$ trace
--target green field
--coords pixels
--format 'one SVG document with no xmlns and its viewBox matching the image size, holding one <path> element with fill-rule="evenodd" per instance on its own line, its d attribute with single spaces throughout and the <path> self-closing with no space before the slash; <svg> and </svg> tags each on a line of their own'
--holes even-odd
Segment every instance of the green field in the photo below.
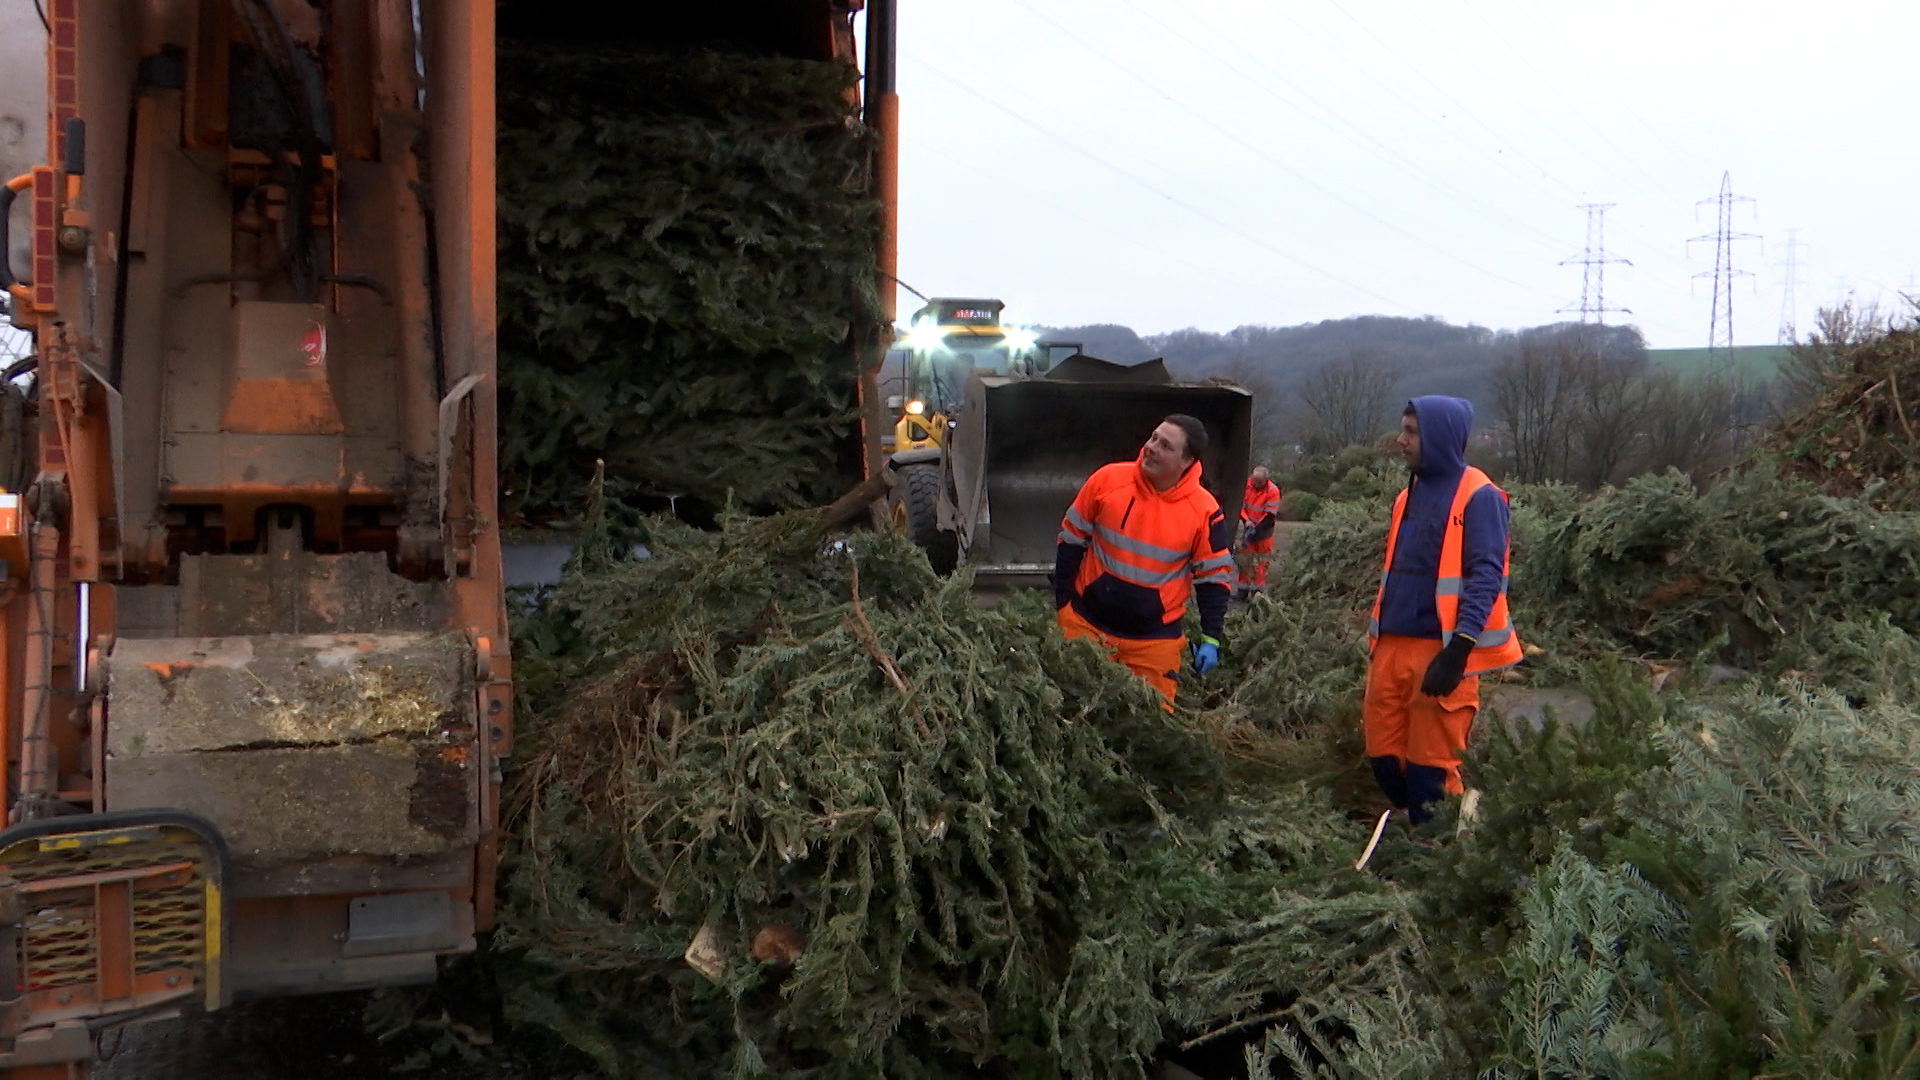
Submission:
<svg viewBox="0 0 1920 1080">
<path fill-rule="evenodd" d="M 1751 382 L 1763 382 L 1771 379 L 1789 354 L 1788 346 L 1739 346 L 1730 350 L 1688 349 L 1652 349 L 1646 354 L 1654 364 L 1672 368 L 1688 374 L 1707 372 L 1715 365 L 1725 364 Z"/>
</svg>

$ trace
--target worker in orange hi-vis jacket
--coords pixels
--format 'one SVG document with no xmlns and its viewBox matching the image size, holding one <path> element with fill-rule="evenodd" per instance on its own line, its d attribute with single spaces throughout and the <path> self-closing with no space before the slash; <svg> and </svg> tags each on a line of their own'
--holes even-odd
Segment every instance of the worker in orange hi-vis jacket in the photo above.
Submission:
<svg viewBox="0 0 1920 1080">
<path fill-rule="evenodd" d="M 1283 494 L 1279 486 L 1271 481 L 1269 471 L 1264 465 L 1253 470 L 1246 484 L 1240 513 L 1241 535 L 1240 550 L 1250 556 L 1250 566 L 1242 566 L 1238 573 L 1238 584 L 1241 590 L 1264 590 L 1273 549 L 1273 535 Z"/>
<path fill-rule="evenodd" d="M 1059 625 L 1066 637 L 1098 640 L 1110 657 L 1136 673 L 1160 693 L 1170 709 L 1186 646 L 1183 625 L 1189 595 L 1199 608 L 1202 637 L 1191 649 L 1192 669 L 1204 676 L 1218 663 L 1231 578 L 1226 521 L 1214 497 L 1199 483 L 1209 434 L 1198 419 L 1180 413 L 1166 418 L 1151 434 L 1137 459 L 1105 465 L 1087 480 L 1063 519 L 1053 576 Z"/>
<path fill-rule="evenodd" d="M 1433 803 L 1464 791 L 1458 768 L 1479 703 L 1478 676 L 1509 667 L 1521 661 L 1523 650 L 1510 621 L 1507 598 L 1510 557 L 1509 512 L 1507 495 L 1464 458 L 1474 411 L 1469 402 L 1456 398 L 1427 395 L 1408 402 L 1397 445 L 1410 471 L 1409 483 L 1394 502 L 1386 540 L 1383 571 L 1368 633 L 1370 660 L 1364 693 L 1362 723 L 1367 753 L 1382 792 L 1418 826 L 1431 816 Z"/>
</svg>

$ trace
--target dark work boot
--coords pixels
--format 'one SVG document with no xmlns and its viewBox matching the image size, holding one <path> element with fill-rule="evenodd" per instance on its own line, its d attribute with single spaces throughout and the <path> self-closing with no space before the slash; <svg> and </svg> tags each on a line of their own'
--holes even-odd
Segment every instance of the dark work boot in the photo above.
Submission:
<svg viewBox="0 0 1920 1080">
<path fill-rule="evenodd" d="M 1405 768 L 1405 791 L 1410 820 L 1415 827 L 1422 825 L 1433 817 L 1429 806 L 1446 798 L 1445 784 L 1446 770 L 1437 766 L 1409 764 Z"/>
<path fill-rule="evenodd" d="M 1369 759 L 1377 784 L 1395 809 L 1405 809 L 1408 805 L 1408 786 L 1401 759 L 1394 756 L 1380 756 Z"/>
</svg>

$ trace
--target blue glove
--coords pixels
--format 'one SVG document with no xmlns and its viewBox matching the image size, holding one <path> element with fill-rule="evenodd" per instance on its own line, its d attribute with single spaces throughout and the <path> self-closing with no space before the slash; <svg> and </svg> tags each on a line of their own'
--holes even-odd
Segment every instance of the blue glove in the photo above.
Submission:
<svg viewBox="0 0 1920 1080">
<path fill-rule="evenodd" d="M 1192 646 L 1192 664 L 1197 674 L 1204 676 L 1211 672 L 1219 663 L 1219 643 L 1213 638 L 1203 636 L 1200 642 Z"/>
</svg>

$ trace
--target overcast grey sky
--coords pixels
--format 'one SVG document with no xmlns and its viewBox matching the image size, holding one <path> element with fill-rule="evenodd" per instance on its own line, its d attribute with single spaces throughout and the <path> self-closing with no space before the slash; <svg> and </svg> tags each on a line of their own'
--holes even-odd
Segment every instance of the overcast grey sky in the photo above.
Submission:
<svg viewBox="0 0 1920 1080">
<path fill-rule="evenodd" d="M 1011 322 L 1054 325 L 1118 321 L 1144 333 L 1311 321 L 1377 312 L 1507 328 L 1553 321 L 1581 295 L 1581 268 L 1557 264 L 1583 251 L 1587 203 L 1607 203 L 1605 250 L 1634 264 L 1607 266 L 1605 297 L 1657 347 L 1705 346 L 1712 293 L 1713 242 L 1686 243 L 1715 229 L 1713 198 L 1726 171 L 1740 196 L 1734 228 L 1765 238 L 1736 244 L 1734 311 L 1737 344 L 1772 344 L 1781 319 L 1788 228 L 1800 236 L 1798 325 L 1847 290 L 1892 302 L 1920 270 L 1920 140 L 1913 135 L 1920 76 L 1910 52 L 1920 36 L 1920 4 L 1910 0 L 1623 0 L 1551 3 L 1516 0 L 900 0 L 901 279 L 929 295 L 999 296 Z M 918 303 L 902 292 L 902 318 Z"/>
</svg>

